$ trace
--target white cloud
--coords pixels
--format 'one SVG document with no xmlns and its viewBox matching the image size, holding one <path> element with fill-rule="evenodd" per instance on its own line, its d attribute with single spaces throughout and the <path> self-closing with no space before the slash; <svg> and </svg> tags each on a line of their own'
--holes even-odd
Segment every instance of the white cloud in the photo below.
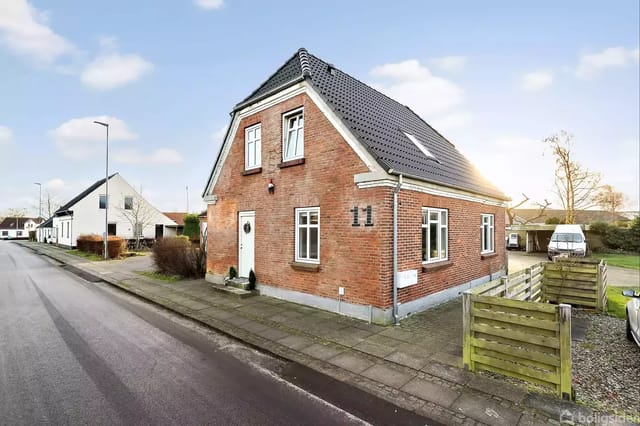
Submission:
<svg viewBox="0 0 640 426">
<path fill-rule="evenodd" d="M 65 182 L 63 179 L 59 178 L 54 178 L 45 182 L 44 187 L 49 190 L 55 191 L 57 192 L 61 190 L 65 187 Z"/>
<path fill-rule="evenodd" d="M 99 90 L 110 90 L 130 83 L 137 80 L 141 77 L 149 72 L 153 69 L 153 65 L 140 56 L 133 54 L 122 54 L 115 52 L 101 54 L 88 64 L 81 74 L 81 80 L 85 86 Z"/>
<path fill-rule="evenodd" d="M 0 125 L 0 146 L 13 144 L 13 134 L 10 128 Z"/>
<path fill-rule="evenodd" d="M 538 91 L 543 89 L 549 86 L 553 83 L 554 77 L 553 72 L 546 70 L 540 70 L 525 74 L 521 79 L 520 86 L 523 90 L 528 91 Z"/>
<path fill-rule="evenodd" d="M 92 157 L 99 153 L 104 152 L 105 148 L 106 133 L 104 127 L 94 123 L 94 121 L 99 121 L 109 123 L 109 141 L 124 141 L 137 139 L 138 135 L 132 132 L 124 121 L 115 117 L 103 116 L 95 116 L 91 117 L 75 118 L 62 124 L 48 133 L 54 140 L 57 148 L 65 157 L 78 160 Z"/>
<path fill-rule="evenodd" d="M 223 7 L 224 5 L 224 0 L 195 0 L 194 3 L 199 7 L 206 10 L 219 9 Z"/>
<path fill-rule="evenodd" d="M 446 57 L 433 58 L 429 61 L 437 67 L 443 70 L 448 71 L 461 71 L 466 66 L 467 58 L 463 56 L 444 56 Z"/>
<path fill-rule="evenodd" d="M 451 113 L 438 116 L 430 120 L 430 124 L 436 129 L 441 132 L 447 130 L 459 128 L 467 125 L 472 122 L 474 117 L 473 114 L 468 111 L 456 111 Z"/>
<path fill-rule="evenodd" d="M 43 63 L 48 64 L 55 62 L 59 58 L 76 52 L 76 48 L 66 39 L 53 31 L 49 26 L 49 17 L 47 13 L 39 11 L 32 6 L 25 0 L 1 0 L 0 5 L 0 42 L 17 54 L 24 55 Z"/>
<path fill-rule="evenodd" d="M 174 149 L 168 148 L 161 148 L 155 150 L 149 154 L 142 153 L 137 149 L 124 150 L 116 152 L 113 157 L 115 161 L 125 164 L 153 165 L 174 164 L 181 163 L 183 159 L 180 153 Z"/>
<path fill-rule="evenodd" d="M 611 47 L 596 53 L 586 54 L 581 55 L 579 63 L 575 70 L 575 74 L 578 78 L 585 79 L 589 79 L 594 77 L 602 71 L 608 68 L 621 68 L 638 63 L 640 55 L 638 48 L 634 49 L 629 49 L 622 47 Z"/>
<path fill-rule="evenodd" d="M 373 86 L 394 99 L 407 105 L 424 118 L 431 117 L 436 114 L 447 112 L 452 108 L 461 104 L 464 98 L 464 91 L 456 84 L 446 79 L 434 76 L 427 67 L 421 65 L 419 61 L 412 59 L 401 62 L 386 64 L 374 67 L 371 71 L 371 75 L 379 79 Z"/>
</svg>

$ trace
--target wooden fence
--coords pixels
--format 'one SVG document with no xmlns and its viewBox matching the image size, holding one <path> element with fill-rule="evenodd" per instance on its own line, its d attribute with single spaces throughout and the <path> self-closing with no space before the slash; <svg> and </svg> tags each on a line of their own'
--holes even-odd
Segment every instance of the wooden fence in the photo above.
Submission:
<svg viewBox="0 0 640 426">
<path fill-rule="evenodd" d="M 587 307 L 600 311 L 606 311 L 607 263 L 603 260 L 580 259 L 574 258 L 556 258 L 555 262 L 546 264 L 543 283 L 543 298 L 547 301 L 555 303 L 567 303 L 573 305 Z"/>
</svg>

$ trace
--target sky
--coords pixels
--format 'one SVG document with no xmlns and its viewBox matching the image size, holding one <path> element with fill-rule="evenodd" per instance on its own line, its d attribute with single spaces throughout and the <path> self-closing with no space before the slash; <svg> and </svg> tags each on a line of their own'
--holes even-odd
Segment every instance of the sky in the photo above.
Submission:
<svg viewBox="0 0 640 426">
<path fill-rule="evenodd" d="M 201 211 L 205 206 L 200 197 L 218 152 L 233 106 L 253 91 L 300 47 L 412 108 L 457 147 L 488 178 L 517 203 L 526 195 L 534 203 L 548 200 L 560 206 L 553 192 L 554 159 L 542 139 L 563 129 L 573 135 L 573 158 L 627 196 L 626 210 L 639 210 L 640 81 L 639 66 L 640 13 L 638 0 L 590 1 L 343 1 L 137 0 L 84 1 L 0 0 L 0 213 L 23 208 L 37 216 L 40 182 L 43 194 L 64 203 L 105 174 L 105 129 L 92 121 L 109 121 L 109 172 L 118 172 L 161 211 Z"/>
</svg>

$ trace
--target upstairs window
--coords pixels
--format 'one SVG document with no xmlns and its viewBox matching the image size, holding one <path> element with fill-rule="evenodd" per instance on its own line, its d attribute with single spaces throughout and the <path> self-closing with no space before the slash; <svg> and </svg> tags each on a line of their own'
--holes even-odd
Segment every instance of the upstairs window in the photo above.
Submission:
<svg viewBox="0 0 640 426">
<path fill-rule="evenodd" d="M 299 159 L 304 157 L 304 118 L 303 109 L 299 109 L 284 116 L 283 119 L 283 161 Z"/>
<path fill-rule="evenodd" d="M 423 208 L 422 213 L 422 262 L 430 262 L 443 261 L 448 259 L 448 210 L 432 208 Z"/>
<path fill-rule="evenodd" d="M 255 169 L 261 167 L 261 126 L 259 123 L 258 125 L 252 126 L 245 129 L 245 170 Z"/>
<path fill-rule="evenodd" d="M 105 194 L 101 194 L 99 197 L 99 209 L 106 209 L 107 205 L 107 197 Z"/>
<path fill-rule="evenodd" d="M 124 209 L 127 210 L 132 210 L 133 208 L 133 197 L 131 196 L 125 196 L 124 199 Z"/>
<path fill-rule="evenodd" d="M 490 214 L 481 214 L 481 253 L 487 253 L 494 252 L 494 215 Z"/>
</svg>

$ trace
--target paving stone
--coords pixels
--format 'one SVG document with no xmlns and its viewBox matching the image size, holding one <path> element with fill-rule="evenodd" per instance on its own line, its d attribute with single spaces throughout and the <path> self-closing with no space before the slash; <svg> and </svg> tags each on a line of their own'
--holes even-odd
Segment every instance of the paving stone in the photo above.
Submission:
<svg viewBox="0 0 640 426">
<path fill-rule="evenodd" d="M 393 348 L 387 346 L 379 345 L 375 343 L 369 342 L 366 340 L 354 346 L 353 348 L 360 351 L 377 357 L 383 358 L 395 351 Z"/>
<path fill-rule="evenodd" d="M 396 351 L 385 357 L 385 359 L 396 363 L 408 367 L 419 370 L 426 365 L 429 361 L 429 359 L 416 356 L 400 351 Z"/>
<path fill-rule="evenodd" d="M 593 411 L 586 407 L 578 405 L 572 402 L 563 400 L 549 396 L 531 393 L 524 398 L 523 403 L 526 406 L 541 411 L 551 419 L 559 420 L 562 417 L 578 419 L 577 418 L 593 418 Z"/>
<path fill-rule="evenodd" d="M 360 374 L 371 379 L 394 388 L 400 388 L 415 376 L 412 375 L 382 364 L 373 365 L 373 366 L 362 372 Z"/>
<path fill-rule="evenodd" d="M 450 388 L 418 378 L 415 378 L 400 388 L 404 391 L 408 393 L 424 400 L 430 401 L 442 407 L 450 407 L 455 400 L 460 396 L 460 393 Z"/>
<path fill-rule="evenodd" d="M 452 366 L 458 368 L 463 368 L 462 358 L 458 356 L 445 352 L 437 352 L 430 356 L 435 361 L 444 364 Z"/>
<path fill-rule="evenodd" d="M 454 403 L 451 407 L 454 411 L 461 413 L 483 423 L 499 426 L 512 426 L 517 424 L 520 419 L 522 412 L 509 407 L 505 407 L 501 405 L 496 401 L 492 399 L 468 393 L 464 393 Z"/>
<path fill-rule="evenodd" d="M 197 301 L 190 300 L 185 302 L 180 302 L 178 303 L 189 308 L 195 311 L 197 311 L 205 309 L 210 307 L 210 305 Z"/>
<path fill-rule="evenodd" d="M 348 347 L 351 347 L 356 345 L 363 341 L 365 338 L 369 336 L 368 332 L 352 327 L 347 327 L 342 329 L 341 329 L 325 335 L 325 339 L 326 338 L 332 341 Z"/>
<path fill-rule="evenodd" d="M 326 360 L 334 357 L 339 354 L 345 350 L 338 349 L 333 346 L 316 343 L 302 350 L 302 352 L 312 357 L 322 360 Z"/>
<path fill-rule="evenodd" d="M 474 374 L 470 381 L 466 385 L 470 387 L 481 391 L 493 395 L 518 403 L 522 402 L 527 394 L 526 390 L 521 389 L 517 387 L 504 382 L 505 381 L 500 382 L 477 374 Z"/>
<path fill-rule="evenodd" d="M 224 321 L 231 324 L 238 326 L 251 322 L 251 320 L 242 316 L 236 315 L 233 316 L 225 319 Z"/>
<path fill-rule="evenodd" d="M 315 342 L 309 338 L 304 336 L 294 335 L 290 335 L 283 338 L 277 340 L 277 342 L 292 349 L 296 350 L 300 350 L 307 347 L 311 346 Z"/>
<path fill-rule="evenodd" d="M 334 357 L 326 361 L 332 364 L 336 365 L 343 368 L 347 370 L 358 374 L 372 366 L 374 363 L 363 357 L 358 355 L 351 352 L 345 352 Z"/>
<path fill-rule="evenodd" d="M 240 324 L 240 328 L 251 332 L 260 335 L 260 333 L 268 328 L 268 326 L 259 322 L 250 321 L 241 325 Z"/>
<path fill-rule="evenodd" d="M 533 414 L 525 413 L 521 416 L 517 426 L 535 426 L 548 425 L 548 421 L 545 417 L 539 416 L 534 416 Z"/>
<path fill-rule="evenodd" d="M 422 369 L 422 371 L 437 377 L 456 383 L 463 385 L 467 384 L 475 376 L 474 374 L 459 368 L 449 366 L 430 360 Z"/>
<path fill-rule="evenodd" d="M 378 334 L 392 338 L 396 340 L 400 340 L 404 342 L 409 342 L 407 343 L 415 342 L 420 336 L 413 332 L 408 331 L 394 326 L 390 326 L 390 327 Z"/>
<path fill-rule="evenodd" d="M 269 327 L 266 327 L 266 328 L 259 332 L 257 334 L 264 338 L 274 341 L 290 336 L 292 335 L 286 332 Z"/>
<path fill-rule="evenodd" d="M 224 320 L 231 317 L 235 316 L 237 315 L 233 313 L 216 307 L 209 307 L 211 308 L 204 309 L 200 311 L 198 311 L 202 314 L 204 314 L 217 319 Z"/>
</svg>

